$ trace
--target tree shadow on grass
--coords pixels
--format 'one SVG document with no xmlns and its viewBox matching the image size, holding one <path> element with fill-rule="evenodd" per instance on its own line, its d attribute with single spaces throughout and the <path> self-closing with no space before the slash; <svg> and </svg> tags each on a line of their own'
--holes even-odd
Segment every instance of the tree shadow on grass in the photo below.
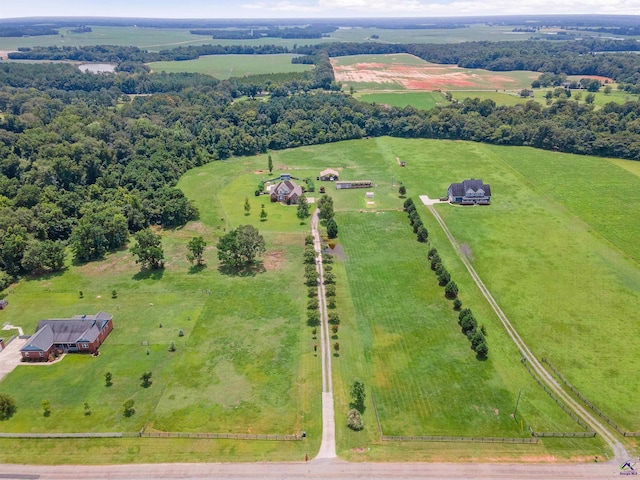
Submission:
<svg viewBox="0 0 640 480">
<path fill-rule="evenodd" d="M 218 268 L 219 272 L 224 275 L 244 277 L 256 276 L 257 274 L 267 272 L 262 261 L 256 261 L 249 264 L 239 265 L 234 265 L 220 264 Z"/>
<path fill-rule="evenodd" d="M 202 265 L 193 265 L 189 268 L 188 273 L 190 275 L 198 273 L 206 269 L 208 265 L 204 264 L 200 264 Z"/>
<path fill-rule="evenodd" d="M 361 414 L 364 414 L 366 410 L 366 408 L 364 404 L 356 404 L 355 402 L 351 401 L 349 404 L 349 408 L 358 410 Z"/>
<path fill-rule="evenodd" d="M 163 277 L 164 272 L 164 268 L 159 269 L 153 269 L 155 270 L 144 269 L 133 275 L 132 279 L 137 281 L 144 280 L 148 279 L 159 280 Z"/>
</svg>

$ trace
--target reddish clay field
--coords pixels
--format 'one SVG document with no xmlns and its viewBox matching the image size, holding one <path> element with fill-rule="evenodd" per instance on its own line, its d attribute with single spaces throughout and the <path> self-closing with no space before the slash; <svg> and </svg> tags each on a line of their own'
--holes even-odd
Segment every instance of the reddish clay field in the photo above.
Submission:
<svg viewBox="0 0 640 480">
<path fill-rule="evenodd" d="M 393 58 L 382 56 L 375 56 L 379 59 L 384 58 L 385 62 L 368 62 L 373 56 L 364 56 L 357 56 L 362 58 L 362 62 L 353 62 L 358 57 L 338 57 L 331 60 L 335 73 L 336 81 L 351 84 L 379 84 L 381 88 L 392 89 L 425 90 L 447 89 L 452 90 L 511 90 L 529 87 L 531 82 L 539 76 L 539 72 L 494 72 L 478 69 L 466 69 L 451 65 L 443 65 L 424 62 L 410 55 L 394 55 Z"/>
</svg>

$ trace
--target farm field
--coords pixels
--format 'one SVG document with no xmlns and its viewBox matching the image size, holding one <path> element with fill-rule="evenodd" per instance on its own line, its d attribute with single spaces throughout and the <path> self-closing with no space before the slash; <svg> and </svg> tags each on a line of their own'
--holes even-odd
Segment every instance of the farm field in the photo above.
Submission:
<svg viewBox="0 0 640 480">
<path fill-rule="evenodd" d="M 196 60 L 176 61 L 154 62 L 147 65 L 155 72 L 162 72 L 173 73 L 180 72 L 199 73 L 211 75 L 219 79 L 227 79 L 233 77 L 241 77 L 251 75 L 308 71 L 314 69 L 314 65 L 292 64 L 290 59 L 295 55 L 284 54 L 280 55 L 217 55 L 203 56 Z"/>
<path fill-rule="evenodd" d="M 209 36 L 191 34 L 188 28 L 170 28 L 95 26 L 89 25 L 93 32 L 83 33 L 70 33 L 71 27 L 60 27 L 58 35 L 27 37 L 8 37 L 0 38 L 0 50 L 15 50 L 20 47 L 49 46 L 125 45 L 133 45 L 153 51 L 173 48 L 183 45 L 219 44 L 224 45 L 279 45 L 291 47 L 295 44 L 302 44 L 300 39 L 267 38 L 252 40 L 238 40 L 214 39 Z M 397 43 L 457 43 L 467 41 L 484 41 L 527 40 L 532 34 L 514 33 L 511 27 L 475 24 L 463 29 L 437 29 L 431 30 L 342 28 L 321 39 L 303 39 L 302 43 L 307 45 L 335 41 L 355 42 L 374 41 Z M 379 39 L 371 40 L 371 35 L 378 35 Z"/>
<path fill-rule="evenodd" d="M 498 302 L 536 354 L 547 357 L 584 395 L 626 429 L 635 431 L 640 428 L 638 405 L 634 397 L 633 372 L 640 361 L 638 340 L 633 338 L 620 342 L 635 326 L 634 313 L 640 302 L 639 248 L 633 239 L 639 232 L 634 212 L 640 199 L 635 192 L 640 186 L 640 178 L 617 166 L 620 162 L 597 158 L 550 153 L 524 148 L 505 148 L 454 142 L 421 142 L 391 140 L 384 148 L 390 148 L 412 168 L 402 176 L 408 191 L 436 197 L 443 194 L 452 178 L 480 178 L 491 184 L 495 200 L 490 208 L 453 208 L 447 205 L 436 206 L 459 242 L 467 245 L 470 259 Z M 620 194 L 594 197 L 587 192 L 611 190 Z"/>
<path fill-rule="evenodd" d="M 440 105 L 447 105 L 449 103 L 441 92 L 413 92 L 403 91 L 401 92 L 386 92 L 368 93 L 364 92 L 355 94 L 355 97 L 364 102 L 381 104 L 399 107 L 412 106 L 418 109 L 424 110 L 428 110 Z"/>
<path fill-rule="evenodd" d="M 526 71 L 500 72 L 492 72 L 480 69 L 467 69 L 452 65 L 445 65 L 429 63 L 410 54 L 393 54 L 391 55 L 358 55 L 332 58 L 331 61 L 337 81 L 355 89 L 408 90 L 518 90 L 529 87 L 532 81 L 539 77 L 539 73 Z"/>
<path fill-rule="evenodd" d="M 631 162 L 463 142 L 397 139 L 385 137 L 271 152 L 275 171 L 268 173 L 266 155 L 214 162 L 187 172 L 178 184 L 200 209 L 200 219 L 179 229 L 162 232 L 167 266 L 163 272 L 142 275 L 127 251 L 118 252 L 99 262 L 71 266 L 62 274 L 23 281 L 9 293 L 10 308 L 1 315 L 31 333 L 39 319 L 105 310 L 114 314 L 114 329 L 97 358 L 70 356 L 50 366 L 19 366 L 0 386 L 17 399 L 18 411 L 11 420 L 2 422 L 2 431 L 163 431 L 309 434 L 305 442 L 261 442 L 171 439 L 99 439 L 82 443 L 43 440 L 35 446 L 28 441 L 0 439 L 2 462 L 42 462 L 42 451 L 59 452 L 57 463 L 78 462 L 84 448 L 99 455 L 102 462 L 292 460 L 316 453 L 320 439 L 320 358 L 313 355 L 313 337 L 305 322 L 306 288 L 302 284 L 302 241 L 310 226 L 295 218 L 295 210 L 252 195 L 258 182 L 286 172 L 302 180 L 330 167 L 340 171 L 341 179 L 373 180 L 374 200 L 366 199 L 363 190 L 336 191 L 332 184 L 324 184 L 334 199 L 341 254 L 336 256 L 337 294 L 340 353 L 333 361 L 338 454 L 348 460 L 588 460 L 607 453 L 600 439 L 541 439 L 537 445 L 396 443 L 380 441 L 371 396 L 373 390 L 385 435 L 472 435 L 528 437 L 528 426 L 539 431 L 581 431 L 538 386 L 519 363 L 519 354 L 471 280 L 454 251 L 424 206 L 419 210 L 431 239 L 460 288 L 460 298 L 488 329 L 489 361 L 477 361 L 426 261 L 427 246 L 416 242 L 396 191 L 401 180 L 411 195 L 443 196 L 449 183 L 473 176 L 491 184 L 495 201 L 490 207 L 436 206 L 503 310 L 538 357 L 545 356 L 591 401 L 627 430 L 640 430 L 634 378 L 640 362 L 640 340 L 626 333 L 637 328 L 635 313 L 640 305 L 640 248 L 637 244 L 640 175 Z M 250 276 L 230 276 L 219 273 L 214 245 L 224 231 L 244 223 L 255 224 L 268 240 L 263 272 Z M 367 389 L 364 432 L 347 430 L 348 387 L 355 376 L 364 379 Z M 199 234 L 208 241 L 206 269 L 192 269 L 186 258 L 186 241 Z M 126 419 L 122 414 L 122 402 L 135 398 L 136 414 Z M 143 371 L 153 371 L 153 386 L 142 388 L 138 379 Z M 50 400 L 53 414 L 43 417 L 41 403 Z M 113 387 L 104 387 L 104 372 L 113 372 Z M 258 220 L 263 203 L 268 215 L 266 223 Z M 246 217 L 242 206 L 247 197 L 252 212 Z M 521 396 L 515 420 L 511 417 L 519 391 Z M 91 416 L 84 415 L 83 402 L 91 404 Z M 618 194 L 592 196 L 613 188 Z M 177 351 L 167 351 L 173 340 Z"/>
</svg>

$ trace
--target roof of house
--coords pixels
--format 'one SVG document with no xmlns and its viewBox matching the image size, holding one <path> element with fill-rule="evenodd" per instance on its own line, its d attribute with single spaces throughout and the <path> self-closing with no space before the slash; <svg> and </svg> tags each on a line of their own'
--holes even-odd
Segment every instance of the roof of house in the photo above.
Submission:
<svg viewBox="0 0 640 480">
<path fill-rule="evenodd" d="M 465 180 L 461 183 L 452 183 L 449 188 L 453 196 L 465 196 L 467 191 L 471 190 L 474 192 L 476 192 L 483 189 L 485 196 L 491 196 L 491 192 L 490 185 L 482 183 L 482 180 L 472 179 L 468 179 L 470 180 Z"/>
<path fill-rule="evenodd" d="M 328 168 L 320 172 L 320 176 L 328 176 L 332 175 L 335 176 L 339 176 L 339 172 L 330 168 Z"/>
<path fill-rule="evenodd" d="M 278 183 L 272 190 L 272 194 L 279 195 L 286 195 L 290 197 L 295 193 L 298 197 L 302 195 L 302 188 L 298 185 L 291 181 L 286 180 Z"/>
<path fill-rule="evenodd" d="M 112 317 L 110 314 L 101 311 L 94 315 L 78 315 L 69 319 L 48 319 L 39 321 L 35 334 L 32 335 L 21 351 L 46 351 L 55 343 L 74 343 L 83 342 L 90 343 L 96 340 L 101 331 Z"/>
</svg>

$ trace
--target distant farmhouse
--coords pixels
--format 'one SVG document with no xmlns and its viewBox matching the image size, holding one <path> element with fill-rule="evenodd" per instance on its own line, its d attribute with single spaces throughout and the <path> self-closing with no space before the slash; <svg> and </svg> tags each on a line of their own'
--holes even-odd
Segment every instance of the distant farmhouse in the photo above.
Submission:
<svg viewBox="0 0 640 480">
<path fill-rule="evenodd" d="M 491 200 L 491 192 L 490 185 L 482 183 L 482 180 L 471 179 L 465 180 L 461 183 L 452 183 L 448 189 L 448 196 L 449 202 L 464 205 L 489 205 Z"/>
<path fill-rule="evenodd" d="M 320 172 L 319 180 L 324 181 L 335 181 L 339 180 L 339 172 L 336 171 L 330 168 L 328 168 Z"/>
<path fill-rule="evenodd" d="M 94 315 L 79 315 L 69 319 L 55 319 L 41 320 L 38 324 L 35 334 L 31 336 L 20 350 L 23 360 L 48 361 L 51 354 L 58 350 L 65 352 L 84 353 L 96 353 L 99 347 L 113 329 L 112 315 L 102 311 Z"/>
<path fill-rule="evenodd" d="M 270 200 L 273 202 L 282 202 L 288 204 L 297 204 L 298 199 L 303 193 L 302 188 L 291 180 L 282 180 L 270 190 Z"/>
</svg>

